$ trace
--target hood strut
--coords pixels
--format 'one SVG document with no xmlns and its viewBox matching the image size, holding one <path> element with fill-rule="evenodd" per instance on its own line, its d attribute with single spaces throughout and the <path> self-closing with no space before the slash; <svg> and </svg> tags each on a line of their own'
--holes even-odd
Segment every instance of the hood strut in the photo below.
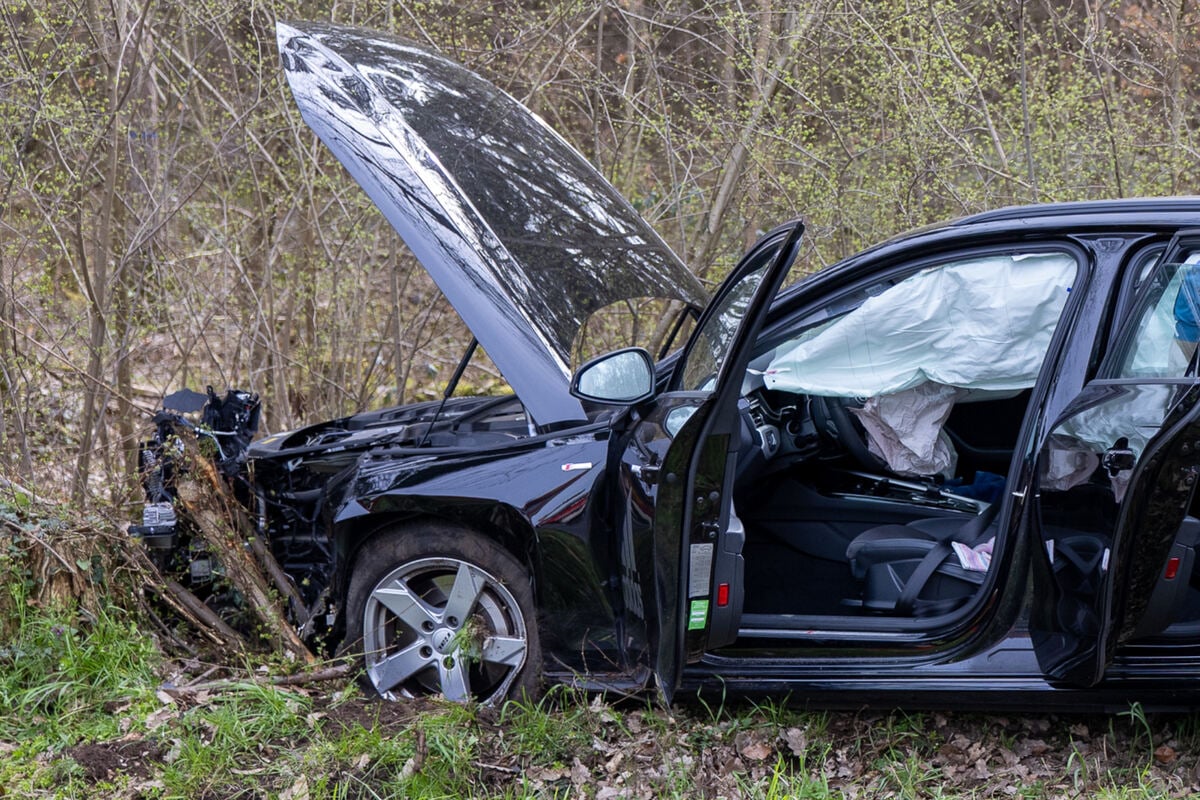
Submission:
<svg viewBox="0 0 1200 800">
<path fill-rule="evenodd" d="M 443 397 L 418 446 L 419 449 L 425 445 L 434 426 L 440 417 L 446 403 L 453 394 L 457 387 L 478 346 L 478 340 L 473 337 L 443 392 Z"/>
</svg>

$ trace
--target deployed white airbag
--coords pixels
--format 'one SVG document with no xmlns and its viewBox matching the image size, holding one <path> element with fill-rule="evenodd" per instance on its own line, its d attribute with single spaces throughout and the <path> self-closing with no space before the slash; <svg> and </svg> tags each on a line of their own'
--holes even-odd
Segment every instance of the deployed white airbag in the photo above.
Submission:
<svg viewBox="0 0 1200 800">
<path fill-rule="evenodd" d="M 906 391 L 868 398 L 862 408 L 851 410 L 862 424 L 866 432 L 870 451 L 884 460 L 892 471 L 902 475 L 942 475 L 949 478 L 954 476 L 957 456 L 943 429 L 955 401 L 963 390 L 927 382 Z"/>
<path fill-rule="evenodd" d="M 1150 439 L 1159 431 L 1179 396 L 1188 387 L 1175 383 L 1159 384 L 1135 384 L 1109 388 L 1111 395 L 1106 401 L 1094 403 L 1062 421 L 1048 439 L 1040 485 L 1043 490 L 1065 491 L 1088 480 L 1100 464 L 1104 453 L 1124 439 L 1125 447 L 1139 460 Z M 1110 476 L 1116 502 L 1121 503 L 1133 470 L 1121 470 Z"/>
<path fill-rule="evenodd" d="M 1065 253 L 1008 256 L 998 255 L 926 269 L 904 280 L 810 335 L 780 346 L 763 377 L 768 388 L 823 396 L 868 397 L 898 392 L 929 381 L 948 386 L 994 390 L 1022 389 L 1033 385 L 1075 277 L 1076 261 Z"/>
</svg>

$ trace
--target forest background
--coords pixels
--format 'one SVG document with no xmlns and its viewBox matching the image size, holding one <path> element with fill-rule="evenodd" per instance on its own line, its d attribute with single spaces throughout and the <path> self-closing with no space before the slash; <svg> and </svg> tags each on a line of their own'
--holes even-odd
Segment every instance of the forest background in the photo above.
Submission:
<svg viewBox="0 0 1200 800">
<path fill-rule="evenodd" d="M 702 278 L 714 283 L 761 232 L 797 215 L 809 223 L 804 267 L 811 272 L 904 229 L 985 209 L 1026 202 L 1200 193 L 1200 12 L 1192 0 L 843 0 L 711 2 L 695 0 L 510 3 L 267 0 L 263 2 L 119 0 L 1 0 L 0 22 L 0 478 L 86 506 L 120 507 L 136 495 L 136 443 L 163 394 L 185 386 L 236 386 L 262 394 L 269 431 L 367 408 L 434 396 L 470 335 L 367 198 L 299 119 L 279 67 L 273 28 L 276 19 L 325 19 L 389 31 L 430 43 L 509 90 L 573 142 L 637 207 Z M 503 382 L 487 365 L 468 376 L 468 388 L 490 392 Z"/>
<path fill-rule="evenodd" d="M 275 19 L 325 19 L 395 32 L 431 44 L 506 88 L 567 137 L 623 192 L 706 283 L 714 285 L 760 233 L 796 215 L 808 221 L 802 267 L 810 272 L 910 227 L 1015 203 L 1200 193 L 1200 11 L 1195 0 L 913 0 L 497 2 L 352 0 L 55 0 L 0 1 L 0 795 L 148 797 L 567 796 L 871 796 L 1176 797 L 1200 790 L 1200 718 L 1152 721 L 1137 707 L 1097 720 L 889 714 L 826 715 L 792 712 L 778 698 L 747 709 L 619 710 L 594 697 L 552 708 L 414 708 L 358 702 L 352 685 L 330 692 L 276 685 L 278 663 L 209 664 L 164 626 L 148 638 L 145 619 L 96 597 L 106 591 L 141 597 L 121 524 L 137 515 L 136 447 L 163 395 L 181 387 L 235 386 L 262 394 L 266 430 L 438 395 L 470 335 L 358 186 L 299 119 L 277 62 Z M 503 380 L 485 361 L 471 370 L 459 391 L 503 391 Z M 79 614 L 54 600 L 89 595 Z"/>
</svg>

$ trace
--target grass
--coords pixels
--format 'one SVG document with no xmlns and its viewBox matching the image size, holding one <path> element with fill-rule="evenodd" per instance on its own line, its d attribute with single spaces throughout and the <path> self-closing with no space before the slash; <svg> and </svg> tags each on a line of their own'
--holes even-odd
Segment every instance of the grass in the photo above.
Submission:
<svg viewBox="0 0 1200 800">
<path fill-rule="evenodd" d="M 103 710 L 109 704 L 149 709 L 154 707 L 155 668 L 159 657 L 152 641 L 117 609 L 104 609 L 95 620 L 82 624 L 63 611 L 44 612 L 23 606 L 16 636 L 0 646 L 0 741 L 35 741 L 52 746 L 69 744 L 83 736 L 98 737 L 116 732 L 114 717 Z"/>
<path fill-rule="evenodd" d="M 1159 718 L 1134 705 L 1124 714 L 1087 719 L 1044 717 L 1003 719 L 972 715 L 813 712 L 800 710 L 786 698 L 679 706 L 666 710 L 627 700 L 615 703 L 562 687 L 536 702 L 513 702 L 497 710 L 435 702 L 386 704 L 370 701 L 351 686 L 286 688 L 263 685 L 252 668 L 210 692 L 164 694 L 162 679 L 181 665 L 167 663 L 138 624 L 118 609 L 107 609 L 89 619 L 25 605 L 12 636 L 0 643 L 0 786 L 5 796 L 72 798 L 278 798 L 318 800 L 393 798 L 737 797 L 741 798 L 928 797 L 1097 797 L 1119 799 L 1180 797 L 1192 790 L 1200 760 L 1200 720 L 1194 717 Z M 1169 764 L 1160 760 L 1164 746 L 1177 755 Z"/>
<path fill-rule="evenodd" d="M 576 754 L 590 746 L 594 736 L 598 735 L 606 723 L 619 724 L 621 717 L 606 707 L 593 710 L 587 697 L 582 693 L 564 686 L 556 687 L 538 702 L 524 701 L 510 703 L 502 708 L 498 722 L 505 731 L 512 752 L 542 758 L 551 766 L 569 765 Z"/>
</svg>

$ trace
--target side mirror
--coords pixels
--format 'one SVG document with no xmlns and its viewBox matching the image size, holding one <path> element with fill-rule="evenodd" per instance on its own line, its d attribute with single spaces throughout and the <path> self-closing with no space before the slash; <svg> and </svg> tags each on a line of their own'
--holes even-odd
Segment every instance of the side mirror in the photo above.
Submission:
<svg viewBox="0 0 1200 800">
<path fill-rule="evenodd" d="M 586 363 L 575 373 L 570 386 L 571 394 L 580 399 L 604 404 L 621 405 L 634 405 L 652 398 L 655 393 L 655 376 L 653 360 L 648 352 L 641 348 L 627 348 L 605 354 Z"/>
</svg>

